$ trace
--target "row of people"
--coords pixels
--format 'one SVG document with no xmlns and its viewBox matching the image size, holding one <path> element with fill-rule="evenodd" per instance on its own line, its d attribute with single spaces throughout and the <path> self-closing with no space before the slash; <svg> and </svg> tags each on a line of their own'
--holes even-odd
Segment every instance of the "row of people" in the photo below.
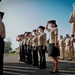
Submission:
<svg viewBox="0 0 75 75">
<path fill-rule="evenodd" d="M 42 26 L 37 27 L 39 28 L 39 31 L 35 29 L 35 30 L 32 31 L 32 32 L 26 32 L 23 35 L 19 35 L 20 41 L 19 42 L 20 42 L 20 60 L 28 63 L 28 64 L 33 64 L 34 66 L 38 66 L 39 65 L 38 63 L 38 50 L 39 50 L 39 55 L 40 55 L 40 65 L 39 68 L 46 68 L 45 50 L 46 51 L 46 33 L 44 33 L 44 29 L 46 28 Z M 34 34 L 32 35 L 32 34 Z M 40 32 L 39 31 L 40 31 Z M 32 62 L 33 61 L 33 62 Z"/>
<path fill-rule="evenodd" d="M 60 55 L 60 59 L 63 59 L 72 60 L 73 57 L 74 59 L 74 48 L 72 40 L 69 35 L 70 34 L 66 34 L 66 37 L 64 39 L 62 35 L 60 35 L 59 44 Z M 74 41 L 75 43 L 75 40 Z"/>
<path fill-rule="evenodd" d="M 70 40 L 69 35 L 66 35 L 66 39 L 64 40 L 62 36 L 60 36 L 60 40 L 58 42 L 58 30 L 57 25 L 55 20 L 50 20 L 49 22 L 48 20 L 46 27 L 42 26 L 39 26 L 38 29 L 36 29 L 31 32 L 26 32 L 22 35 L 17 36 L 20 38 L 16 40 L 20 42 L 20 60 L 28 63 L 29 64 L 33 64 L 35 66 L 41 65 L 39 67 L 40 69 L 45 68 L 46 68 L 46 56 L 45 58 L 46 46 L 47 42 L 45 41 L 47 40 L 46 37 L 46 33 L 44 32 L 45 28 L 50 34 L 49 39 L 49 43 L 48 56 L 52 57 L 53 59 L 54 66 L 53 69 L 52 73 L 58 72 L 58 57 L 59 55 L 61 59 L 64 59 L 65 57 L 69 59 L 70 61 L 72 58 L 72 54 L 73 54 L 70 49 L 71 48 L 70 45 L 73 46 L 72 44 L 73 44 Z M 40 65 L 38 62 L 38 52 L 39 50 L 40 60 Z M 48 27 L 49 23 L 51 27 L 51 28 Z"/>
<path fill-rule="evenodd" d="M 36 29 L 31 32 L 25 32 L 24 35 L 19 35 L 20 47 L 20 58 L 21 56 L 20 60 L 22 61 L 26 61 L 29 65 L 30 64 L 34 63 L 32 64 L 38 66 L 39 65 L 39 68 L 42 69 L 42 68 L 46 68 L 46 59 L 45 55 L 46 49 L 46 33 L 44 32 L 45 28 L 50 34 L 49 41 L 50 46 L 48 47 L 50 48 L 49 51 L 49 56 L 51 56 L 52 57 L 54 62 L 53 61 L 54 64 L 53 71 L 51 72 L 55 73 L 53 72 L 58 72 L 58 65 L 57 67 L 58 63 L 58 56 L 60 56 L 60 53 L 58 47 L 58 30 L 57 25 L 55 20 L 50 20 L 49 22 L 48 20 L 46 27 L 42 26 L 39 26 L 38 29 Z M 38 50 L 39 52 L 40 60 L 40 64 L 39 64 L 38 63 Z M 51 28 L 48 28 L 48 26 L 50 23 Z M 31 34 L 34 33 L 34 35 Z M 18 42 L 18 37 L 17 40 Z M 32 61 L 33 59 L 33 63 Z"/>
</svg>

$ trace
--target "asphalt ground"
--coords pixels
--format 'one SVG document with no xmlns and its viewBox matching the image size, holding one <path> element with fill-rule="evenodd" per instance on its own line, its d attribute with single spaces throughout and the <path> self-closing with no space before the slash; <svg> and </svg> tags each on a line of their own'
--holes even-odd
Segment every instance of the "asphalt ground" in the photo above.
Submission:
<svg viewBox="0 0 75 75">
<path fill-rule="evenodd" d="M 59 60 L 59 66 L 58 64 L 59 73 L 51 73 L 50 71 L 52 70 L 53 66 L 52 60 L 49 56 L 48 58 L 48 54 L 46 52 L 46 65 L 47 65 L 46 69 L 40 69 L 37 67 L 35 67 L 31 65 L 29 65 L 24 62 L 20 62 L 19 59 L 19 54 L 14 54 L 4 55 L 4 59 L 3 70 L 3 75 L 75 75 L 75 55 L 74 58 L 73 57 L 72 61 L 64 60 Z"/>
</svg>

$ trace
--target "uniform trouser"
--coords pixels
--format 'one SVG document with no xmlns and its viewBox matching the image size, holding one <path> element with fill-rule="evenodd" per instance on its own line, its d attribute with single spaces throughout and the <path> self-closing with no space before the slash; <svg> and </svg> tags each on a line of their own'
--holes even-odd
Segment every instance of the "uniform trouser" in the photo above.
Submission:
<svg viewBox="0 0 75 75">
<path fill-rule="evenodd" d="M 71 55 L 74 59 L 74 48 L 72 46 L 71 51 Z"/>
<path fill-rule="evenodd" d="M 20 48 L 19 57 L 20 55 L 20 60 L 22 60 L 22 47 L 20 46 L 19 50 Z"/>
<path fill-rule="evenodd" d="M 38 65 L 38 48 L 35 49 L 35 47 L 32 47 L 33 55 L 33 63 L 34 65 Z"/>
<path fill-rule="evenodd" d="M 4 41 L 0 36 L 0 75 L 3 75 L 3 62 L 4 50 Z"/>
<path fill-rule="evenodd" d="M 65 54 L 64 49 L 64 47 L 59 47 L 60 51 L 60 59 L 64 59 L 64 54 L 65 56 L 64 52 Z"/>
<path fill-rule="evenodd" d="M 28 59 L 27 57 L 28 61 L 28 64 L 32 64 L 32 52 L 31 54 L 32 50 L 32 47 L 28 45 L 28 51 L 27 49 L 28 53 Z"/>
<path fill-rule="evenodd" d="M 22 46 L 22 61 L 25 61 L 25 53 L 24 46 Z"/>
<path fill-rule="evenodd" d="M 42 46 L 38 46 L 39 53 L 40 57 L 40 67 L 44 68 L 45 66 L 46 68 L 46 56 L 45 58 L 46 47 L 44 51 L 43 49 L 43 46 L 41 45 Z"/>
<path fill-rule="evenodd" d="M 66 46 L 65 51 L 65 56 L 67 59 L 71 59 L 72 58 L 71 53 L 71 51 L 70 46 Z"/>
<path fill-rule="evenodd" d="M 24 45 L 24 49 L 25 55 L 25 61 L 27 61 L 27 55 L 28 57 L 27 49 L 27 45 Z"/>
</svg>

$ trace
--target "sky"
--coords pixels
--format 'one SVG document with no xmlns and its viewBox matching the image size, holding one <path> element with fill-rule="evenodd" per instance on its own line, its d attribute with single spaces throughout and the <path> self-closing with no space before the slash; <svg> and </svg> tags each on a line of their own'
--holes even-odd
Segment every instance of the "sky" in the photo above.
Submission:
<svg viewBox="0 0 75 75">
<path fill-rule="evenodd" d="M 3 11 L 5 14 L 3 19 L 4 25 L 5 23 L 6 33 L 6 39 L 4 40 L 7 40 L 7 38 L 11 38 L 10 39 L 12 43 L 12 48 L 14 49 L 18 47 L 19 45 L 19 44 L 16 40 L 17 35 L 22 34 L 26 31 L 32 31 L 34 29 L 38 28 L 39 25 L 46 26 L 47 22 L 47 21 L 52 20 L 56 20 L 56 22 L 58 26 L 59 34 L 58 34 L 59 36 L 62 35 L 65 37 L 66 34 L 69 34 L 71 37 L 71 24 L 68 22 L 70 14 L 73 10 L 72 4 L 75 2 L 75 0 L 2 0 L 0 3 L 0 11 Z M 47 34 L 47 39 L 49 38 L 49 34 L 45 29 L 45 31 Z"/>
</svg>

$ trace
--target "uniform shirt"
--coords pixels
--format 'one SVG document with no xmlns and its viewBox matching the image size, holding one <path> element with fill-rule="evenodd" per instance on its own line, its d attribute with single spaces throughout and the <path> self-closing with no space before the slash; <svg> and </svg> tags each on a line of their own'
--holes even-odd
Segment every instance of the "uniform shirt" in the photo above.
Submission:
<svg viewBox="0 0 75 75">
<path fill-rule="evenodd" d="M 4 39 L 6 37 L 5 30 L 5 26 L 3 22 L 1 20 L 0 22 L 0 36 Z"/>
<path fill-rule="evenodd" d="M 61 39 L 59 41 L 59 46 L 62 47 L 64 46 L 64 41 L 65 40 Z"/>
<path fill-rule="evenodd" d="M 32 39 L 32 37 L 29 37 L 27 41 L 27 45 L 31 45 Z"/>
<path fill-rule="evenodd" d="M 59 34 L 58 33 L 58 28 L 56 27 L 54 28 L 49 31 L 50 33 L 49 39 L 49 43 L 55 43 L 55 35 Z"/>
<path fill-rule="evenodd" d="M 75 10 L 73 10 L 73 12 L 71 14 L 69 19 L 73 22 L 75 22 Z"/>
<path fill-rule="evenodd" d="M 35 46 L 36 42 L 38 42 L 38 40 L 37 36 L 34 36 L 32 39 L 32 46 Z"/>
<path fill-rule="evenodd" d="M 42 32 L 44 33 L 40 33 L 38 36 L 38 45 L 44 45 L 44 41 L 46 40 L 46 33 Z"/>
<path fill-rule="evenodd" d="M 26 45 L 27 45 L 27 41 L 28 37 L 24 37 L 23 42 L 24 40 L 23 44 Z"/>
<path fill-rule="evenodd" d="M 65 43 L 67 48 L 68 45 L 69 47 L 70 45 L 70 38 L 66 38 Z"/>
<path fill-rule="evenodd" d="M 21 41 L 19 41 L 19 46 L 21 46 Z"/>
</svg>

